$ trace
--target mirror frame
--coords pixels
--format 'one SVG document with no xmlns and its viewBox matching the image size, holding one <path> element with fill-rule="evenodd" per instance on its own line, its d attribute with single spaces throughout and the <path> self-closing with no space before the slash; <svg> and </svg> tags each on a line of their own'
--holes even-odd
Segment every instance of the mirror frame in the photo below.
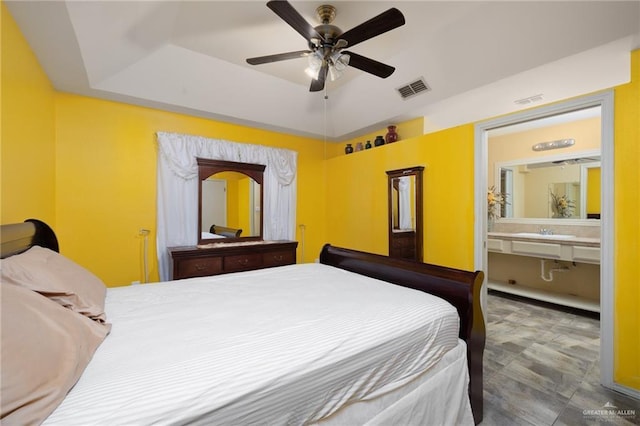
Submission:
<svg viewBox="0 0 640 426">
<path fill-rule="evenodd" d="M 256 240 L 263 241 L 263 226 L 264 220 L 263 215 L 264 193 L 264 172 L 266 165 L 199 158 L 196 158 L 198 168 L 198 244 L 221 243 Z M 202 182 L 214 174 L 227 171 L 241 173 L 251 178 L 260 185 L 260 231 L 258 236 L 252 236 L 232 238 L 210 239 L 202 239 Z"/>
<path fill-rule="evenodd" d="M 415 207 L 415 257 L 411 260 L 423 262 L 423 185 L 422 178 L 424 166 L 415 166 L 396 170 L 386 171 L 388 178 L 388 229 L 389 257 L 392 257 L 393 249 L 392 250 L 394 232 L 393 231 L 393 179 L 405 176 L 415 176 L 415 191 L 414 195 Z"/>
<path fill-rule="evenodd" d="M 568 153 L 561 153 L 553 155 L 530 158 L 515 159 L 511 161 L 498 162 L 494 164 L 494 186 L 501 192 L 500 179 L 500 168 L 507 166 L 517 166 L 527 164 L 566 160 L 579 157 L 590 157 L 597 156 L 601 157 L 601 150 L 587 150 Z M 600 226 L 600 219 L 574 218 L 513 218 L 499 217 L 495 219 L 496 223 L 530 224 L 541 224 L 548 225 L 553 224 L 560 225 L 564 224 L 571 225 L 596 226 Z"/>
</svg>

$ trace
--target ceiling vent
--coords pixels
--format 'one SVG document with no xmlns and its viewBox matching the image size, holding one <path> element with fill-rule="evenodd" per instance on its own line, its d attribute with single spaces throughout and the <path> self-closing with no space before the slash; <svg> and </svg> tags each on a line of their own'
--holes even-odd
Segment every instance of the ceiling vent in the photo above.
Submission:
<svg viewBox="0 0 640 426">
<path fill-rule="evenodd" d="M 518 104 L 519 105 L 528 105 L 533 103 L 538 102 L 543 100 L 543 96 L 542 94 L 538 94 L 536 95 L 535 95 L 520 99 L 514 101 L 514 103 Z"/>
<path fill-rule="evenodd" d="M 427 84 L 423 78 L 422 78 L 396 89 L 399 93 L 402 98 L 405 99 L 412 97 L 420 93 L 430 91 L 431 89 Z"/>
</svg>

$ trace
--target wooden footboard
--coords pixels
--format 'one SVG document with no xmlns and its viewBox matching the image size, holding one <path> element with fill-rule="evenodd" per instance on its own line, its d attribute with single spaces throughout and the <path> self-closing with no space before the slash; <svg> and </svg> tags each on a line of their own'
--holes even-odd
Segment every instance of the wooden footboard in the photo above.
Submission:
<svg viewBox="0 0 640 426">
<path fill-rule="evenodd" d="M 460 338 L 466 342 L 470 380 L 469 393 L 475 424 L 481 423 L 483 414 L 483 377 L 482 373 L 483 357 L 486 336 L 484 320 L 480 304 L 480 292 L 484 276 L 482 271 L 472 272 L 429 264 L 421 263 L 331 246 L 327 244 L 323 248 L 320 255 L 320 263 L 332 266 L 395 284 L 429 293 L 445 299 L 457 309 L 460 319 Z"/>
</svg>

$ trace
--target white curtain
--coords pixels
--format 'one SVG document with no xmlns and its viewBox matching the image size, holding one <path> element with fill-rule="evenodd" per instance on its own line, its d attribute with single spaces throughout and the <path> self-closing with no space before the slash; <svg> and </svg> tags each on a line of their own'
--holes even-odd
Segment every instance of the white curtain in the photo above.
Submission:
<svg viewBox="0 0 640 426">
<path fill-rule="evenodd" d="M 181 134 L 158 132 L 157 139 L 159 148 L 157 176 L 157 251 L 160 279 L 164 281 L 169 280 L 171 275 L 170 267 L 171 263 L 167 248 L 173 246 L 197 245 L 198 168 L 196 158 L 204 158 L 266 165 L 264 176 L 263 225 L 263 239 L 268 240 L 295 240 L 297 152 L 289 150 Z"/>
<path fill-rule="evenodd" d="M 399 228 L 404 230 L 413 229 L 411 209 L 411 178 L 408 176 L 399 177 Z"/>
</svg>

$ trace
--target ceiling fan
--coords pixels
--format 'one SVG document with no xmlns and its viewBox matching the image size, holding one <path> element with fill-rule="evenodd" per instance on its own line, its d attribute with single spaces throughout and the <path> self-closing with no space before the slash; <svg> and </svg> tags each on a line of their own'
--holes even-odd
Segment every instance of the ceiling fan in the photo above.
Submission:
<svg viewBox="0 0 640 426">
<path fill-rule="evenodd" d="M 314 27 L 307 22 L 293 7 L 288 1 L 278 0 L 268 1 L 267 6 L 307 40 L 309 49 L 251 58 L 247 59 L 248 64 L 255 65 L 304 57 L 308 57 L 309 65 L 306 71 L 313 78 L 309 90 L 313 92 L 323 90 L 327 76 L 334 80 L 340 76 L 348 65 L 382 78 L 388 78 L 396 68 L 343 49 L 350 47 L 403 25 L 405 21 L 403 14 L 397 8 L 392 8 L 357 26 L 343 33 L 339 28 L 331 24 L 336 14 L 336 7 L 329 5 L 321 5 L 315 10 L 323 24 Z"/>
</svg>

